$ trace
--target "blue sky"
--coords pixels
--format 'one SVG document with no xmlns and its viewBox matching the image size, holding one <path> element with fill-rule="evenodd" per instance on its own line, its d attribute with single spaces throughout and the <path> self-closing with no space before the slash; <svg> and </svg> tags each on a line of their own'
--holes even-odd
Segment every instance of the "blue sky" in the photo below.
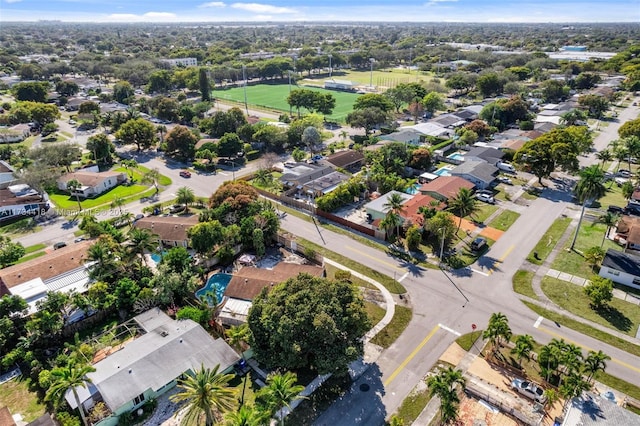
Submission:
<svg viewBox="0 0 640 426">
<path fill-rule="evenodd" d="M 32 21 L 44 19 L 83 22 L 165 22 L 292 21 L 311 22 L 315 21 L 444 22 L 640 22 L 640 0 L 536 0 L 507 1 L 499 0 L 366 0 L 361 1 L 329 0 L 273 0 L 262 2 L 172 0 L 0 0 L 0 21 Z"/>
</svg>

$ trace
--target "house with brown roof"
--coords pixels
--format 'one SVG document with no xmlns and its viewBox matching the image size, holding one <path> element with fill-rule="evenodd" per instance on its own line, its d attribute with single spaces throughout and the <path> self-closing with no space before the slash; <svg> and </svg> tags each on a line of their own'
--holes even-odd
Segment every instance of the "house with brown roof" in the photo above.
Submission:
<svg viewBox="0 0 640 426">
<path fill-rule="evenodd" d="M 405 221 L 409 221 L 413 224 L 421 226 L 424 224 L 424 218 L 420 211 L 421 207 L 432 208 L 438 211 L 443 210 L 446 206 L 443 202 L 425 194 L 416 194 L 414 197 L 407 201 L 402 205 L 403 209 L 400 213 L 401 218 Z"/>
<path fill-rule="evenodd" d="M 127 174 L 124 172 L 109 171 L 101 172 L 86 170 L 82 170 L 65 174 L 58 179 L 57 184 L 59 190 L 70 192 L 71 195 L 78 195 L 84 198 L 95 197 L 127 181 Z M 72 191 L 68 189 L 68 183 L 74 179 L 80 183 L 81 187 Z"/>
<path fill-rule="evenodd" d="M 340 151 L 330 155 L 325 160 L 334 166 L 334 167 L 339 168 L 353 172 L 357 172 L 363 166 L 365 159 L 364 155 L 361 152 L 353 150 L 347 150 L 343 151 Z"/>
<path fill-rule="evenodd" d="M 471 182 L 463 178 L 456 176 L 442 176 L 430 182 L 423 184 L 419 189 L 420 193 L 424 195 L 428 195 L 438 200 L 446 202 L 448 199 L 456 196 L 462 187 L 471 190 L 476 186 Z"/>
<path fill-rule="evenodd" d="M 627 215 L 622 215 L 618 221 L 615 233 L 613 240 L 621 244 L 627 249 L 640 250 L 640 217 Z"/>
<path fill-rule="evenodd" d="M 163 247 L 189 247 L 189 238 L 186 231 L 198 223 L 198 215 L 191 215 L 189 216 L 147 216 L 136 221 L 133 226 L 142 229 L 147 229 L 158 236 Z"/>
<path fill-rule="evenodd" d="M 33 217 L 46 212 L 50 207 L 49 200 L 46 194 L 42 194 L 25 184 L 18 184 L 14 185 L 10 185 L 0 190 L 0 222 L 13 220 L 18 218 L 27 217 Z"/>
<path fill-rule="evenodd" d="M 270 289 L 276 285 L 300 274 L 304 273 L 319 277 L 324 276 L 324 270 L 322 267 L 310 265 L 302 265 L 294 263 L 280 262 L 271 269 L 249 267 L 244 267 L 238 272 L 233 275 L 224 293 L 224 300 L 219 317 L 224 325 L 238 325 L 246 322 L 248 313 L 252 305 L 252 300 L 261 293 L 264 288 Z"/>
<path fill-rule="evenodd" d="M 89 247 L 94 243 L 89 240 L 64 247 L 37 258 L 5 268 L 0 270 L 0 296 L 9 295 L 17 295 L 26 300 L 29 305 L 30 312 L 36 312 L 36 302 L 45 297 L 47 292 L 68 292 L 73 290 L 79 293 L 87 291 L 90 282 L 89 269 L 92 264 L 89 260 L 87 255 Z"/>
</svg>

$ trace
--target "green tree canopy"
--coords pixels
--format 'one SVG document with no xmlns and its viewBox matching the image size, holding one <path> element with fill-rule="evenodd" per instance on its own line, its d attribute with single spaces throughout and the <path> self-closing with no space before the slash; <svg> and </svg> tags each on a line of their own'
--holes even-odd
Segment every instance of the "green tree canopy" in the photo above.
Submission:
<svg viewBox="0 0 640 426">
<path fill-rule="evenodd" d="M 135 118 L 124 123 L 116 133 L 115 136 L 126 144 L 135 144 L 138 150 L 149 148 L 155 143 L 155 129 L 153 125 L 147 121 L 141 118 Z"/>
<path fill-rule="evenodd" d="M 328 373 L 346 374 L 348 364 L 363 354 L 363 346 L 362 337 L 370 325 L 361 296 L 355 288 L 349 283 L 333 281 L 305 274 L 301 274 L 277 285 L 269 292 L 265 289 L 254 301 L 248 317 L 248 323 L 252 333 L 251 345 L 257 358 L 271 368 L 293 369 L 300 368 L 312 368 L 321 374 Z"/>
<path fill-rule="evenodd" d="M 195 146 L 199 139 L 185 126 L 175 126 L 167 135 L 165 140 L 167 147 L 167 153 L 177 155 L 180 159 L 187 160 L 192 159 L 195 154 Z"/>
</svg>

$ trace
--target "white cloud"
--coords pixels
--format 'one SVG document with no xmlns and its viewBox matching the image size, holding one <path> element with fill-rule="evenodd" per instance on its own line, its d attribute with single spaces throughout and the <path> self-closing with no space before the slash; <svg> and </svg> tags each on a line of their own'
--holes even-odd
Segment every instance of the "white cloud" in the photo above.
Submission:
<svg viewBox="0 0 640 426">
<path fill-rule="evenodd" d="M 252 3 L 234 3 L 230 6 L 233 8 L 243 10 L 250 12 L 261 14 L 290 14 L 297 13 L 297 11 L 293 9 L 284 7 L 279 7 L 266 4 Z"/>
<path fill-rule="evenodd" d="M 5 0 L 6 3 L 17 3 L 23 1 L 21 0 Z"/>
<path fill-rule="evenodd" d="M 109 17 L 107 18 L 118 20 L 138 20 L 140 16 L 133 14 L 111 14 L 107 16 Z"/>
<path fill-rule="evenodd" d="M 177 14 L 166 12 L 148 12 L 143 15 L 143 17 L 148 18 L 175 18 Z"/>
<path fill-rule="evenodd" d="M 198 7 L 203 8 L 221 8 L 226 6 L 227 5 L 223 2 L 219 2 L 215 1 L 217 2 L 212 2 L 204 3 L 198 6 Z"/>
<path fill-rule="evenodd" d="M 431 6 L 436 5 L 439 3 L 443 3 L 456 2 L 459 0 L 431 0 L 424 5 L 426 6 Z"/>
</svg>

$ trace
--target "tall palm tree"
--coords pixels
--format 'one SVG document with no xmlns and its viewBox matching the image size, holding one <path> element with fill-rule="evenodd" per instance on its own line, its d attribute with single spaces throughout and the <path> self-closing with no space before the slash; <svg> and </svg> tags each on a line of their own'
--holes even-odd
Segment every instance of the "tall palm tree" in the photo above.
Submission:
<svg viewBox="0 0 640 426">
<path fill-rule="evenodd" d="M 78 387 L 85 387 L 92 382 L 90 378 L 86 377 L 88 373 L 96 371 L 92 366 L 86 365 L 78 365 L 70 364 L 66 366 L 54 368 L 50 372 L 52 383 L 45 395 L 45 401 L 49 401 L 57 403 L 63 399 L 67 390 L 71 389 L 83 423 L 86 426 L 87 422 L 83 408 L 77 392 Z"/>
<path fill-rule="evenodd" d="M 79 207 L 79 211 L 82 211 L 82 207 L 81 203 L 79 199 L 79 193 L 77 192 L 82 186 L 82 184 L 76 179 L 72 179 L 67 182 L 66 187 L 69 192 L 74 194 Z"/>
<path fill-rule="evenodd" d="M 601 161 L 601 169 L 604 170 L 604 166 L 606 162 L 612 161 L 613 157 L 612 153 L 609 149 L 605 149 L 596 153 L 596 158 Z"/>
<path fill-rule="evenodd" d="M 562 353 L 562 359 L 561 361 L 564 367 L 564 372 L 566 376 L 574 372 L 579 371 L 582 366 L 583 355 L 581 348 L 574 344 L 566 344 Z"/>
<path fill-rule="evenodd" d="M 478 210 L 478 208 L 476 200 L 471 192 L 468 188 L 460 188 L 458 194 L 450 199 L 448 205 L 448 209 L 459 216 L 458 232 L 461 226 L 462 218 L 466 216 L 471 216 L 475 214 Z"/>
<path fill-rule="evenodd" d="M 569 126 L 573 126 L 579 121 L 583 121 L 587 119 L 587 115 L 584 111 L 577 109 L 573 109 L 564 113 L 560 117 L 560 123 Z"/>
<path fill-rule="evenodd" d="M 533 345 L 534 341 L 532 336 L 524 334 L 526 335 L 517 335 L 514 348 L 511 351 L 511 353 L 517 356 L 520 367 L 522 367 L 522 359 L 524 358 L 528 360 L 530 359 L 530 354 L 533 349 Z"/>
<path fill-rule="evenodd" d="M 380 223 L 381 227 L 388 233 L 386 234 L 391 234 L 391 231 L 398 228 L 401 223 L 401 219 L 400 216 L 392 211 L 388 211 L 384 219 Z M 395 235 L 397 236 L 397 230 Z"/>
<path fill-rule="evenodd" d="M 563 408 L 566 408 L 571 399 L 580 395 L 591 387 L 590 383 L 585 380 L 584 379 L 581 374 L 580 374 L 574 372 L 567 376 L 559 388 L 560 393 L 565 399 L 565 403 Z"/>
<path fill-rule="evenodd" d="M 111 245 L 102 237 L 88 248 L 87 255 L 87 262 L 96 262 L 89 268 L 89 274 L 91 278 L 99 281 L 103 281 L 115 273 L 117 268 L 117 263 L 116 256 Z"/>
<path fill-rule="evenodd" d="M 129 240 L 128 244 L 130 253 L 135 256 L 140 256 L 145 265 L 146 263 L 144 256 L 145 251 L 154 251 L 158 245 L 158 235 L 152 234 L 149 230 L 134 227 L 129 231 L 128 236 Z"/>
<path fill-rule="evenodd" d="M 130 179 L 130 181 L 133 181 L 134 176 L 133 175 L 133 169 L 136 169 L 138 165 L 137 161 L 134 159 L 126 159 L 122 161 L 122 164 L 127 171 L 128 171 Z"/>
<path fill-rule="evenodd" d="M 509 326 L 507 317 L 499 312 L 497 313 L 493 313 L 490 318 L 486 329 L 483 333 L 483 338 L 489 339 L 492 345 L 492 354 L 495 354 L 496 350 L 502 345 L 502 339 L 509 340 L 512 334 L 511 330 Z"/>
<path fill-rule="evenodd" d="M 606 361 L 611 360 L 609 356 L 600 350 L 597 352 L 589 351 L 588 355 L 584 360 L 583 368 L 585 372 L 588 372 L 588 381 L 591 382 L 594 375 L 599 371 L 605 371 L 606 367 Z"/>
<path fill-rule="evenodd" d="M 405 200 L 399 193 L 395 192 L 388 197 L 386 202 L 383 205 L 383 211 L 387 211 L 387 215 L 392 214 L 397 215 L 398 220 L 394 220 L 396 228 L 396 234 L 399 238 L 399 226 L 402 221 L 401 218 L 401 214 L 404 210 L 403 204 Z"/>
<path fill-rule="evenodd" d="M 227 412 L 224 417 L 226 426 L 266 426 L 268 423 L 268 415 L 254 406 L 243 406 L 236 412 Z"/>
<path fill-rule="evenodd" d="M 156 127 L 156 131 L 160 134 L 160 142 L 162 143 L 164 140 L 164 133 L 165 135 L 167 131 L 167 127 L 163 125 L 159 125 Z"/>
<path fill-rule="evenodd" d="M 305 398 L 298 394 L 304 390 L 304 386 L 297 384 L 297 377 L 295 373 L 289 372 L 282 374 L 270 374 L 267 379 L 267 386 L 263 388 L 258 392 L 259 396 L 265 399 L 273 414 L 279 412 L 280 424 L 284 426 L 284 417 L 283 408 L 286 407 L 291 411 L 291 403 L 295 400 Z"/>
<path fill-rule="evenodd" d="M 625 159 L 628 163 L 628 169 L 631 170 L 631 161 L 632 157 L 638 158 L 640 151 L 640 138 L 633 136 L 622 139 L 622 143 L 624 144 L 626 151 L 627 155 Z"/>
<path fill-rule="evenodd" d="M 185 204 L 185 214 L 189 212 L 189 205 L 195 201 L 195 197 L 194 192 L 191 188 L 186 187 L 182 187 L 177 190 L 176 195 L 176 199 L 179 204 Z"/>
<path fill-rule="evenodd" d="M 439 370 L 437 374 L 430 376 L 427 380 L 427 384 L 429 388 L 430 397 L 437 396 L 440 398 L 440 406 L 441 420 L 442 424 L 447 424 L 453 421 L 457 418 L 457 408 L 459 401 L 457 386 L 459 385 L 464 389 L 466 382 L 461 371 L 449 367 L 445 369 Z"/>
<path fill-rule="evenodd" d="M 158 168 L 148 170 L 142 177 L 142 182 L 145 183 L 152 184 L 155 188 L 155 194 L 157 195 L 159 191 L 159 182 L 160 174 Z"/>
<path fill-rule="evenodd" d="M 575 246 L 576 241 L 584 215 L 587 203 L 592 200 L 600 198 L 606 193 L 606 189 L 603 183 L 604 181 L 604 175 L 601 169 L 596 164 L 583 169 L 580 173 L 580 179 L 577 184 L 575 189 L 575 193 L 578 199 L 582 204 L 581 212 L 578 224 L 570 249 L 573 250 Z"/>
<path fill-rule="evenodd" d="M 123 214 L 122 210 L 122 206 L 127 203 L 126 202 L 122 197 L 115 197 L 111 203 L 110 206 L 112 209 L 117 207 L 121 216 Z"/>
<path fill-rule="evenodd" d="M 186 426 L 197 426 L 202 425 L 211 426 L 220 420 L 223 413 L 233 410 L 235 403 L 235 393 L 233 389 L 228 387 L 228 382 L 234 378 L 233 374 L 226 374 L 218 373 L 219 365 L 211 369 L 206 368 L 202 364 L 200 369 L 178 381 L 179 392 L 169 398 L 174 402 L 186 402 L 185 413 L 182 424 Z"/>
<path fill-rule="evenodd" d="M 609 234 L 611 227 L 615 226 L 620 218 L 620 216 L 616 214 L 611 212 L 607 212 L 606 214 L 600 216 L 598 219 L 599 222 L 605 224 L 607 227 L 606 231 L 603 236 L 602 242 L 600 247 L 602 248 L 606 238 Z"/>
<path fill-rule="evenodd" d="M 247 342 L 250 336 L 251 332 L 246 322 L 238 326 L 232 326 L 225 331 L 229 345 L 235 349 L 241 356 L 243 360 L 245 360 L 243 348 L 243 343 Z M 248 376 L 248 373 L 243 379 L 243 385 L 240 402 L 242 408 L 244 405 L 244 398 Z"/>
</svg>

